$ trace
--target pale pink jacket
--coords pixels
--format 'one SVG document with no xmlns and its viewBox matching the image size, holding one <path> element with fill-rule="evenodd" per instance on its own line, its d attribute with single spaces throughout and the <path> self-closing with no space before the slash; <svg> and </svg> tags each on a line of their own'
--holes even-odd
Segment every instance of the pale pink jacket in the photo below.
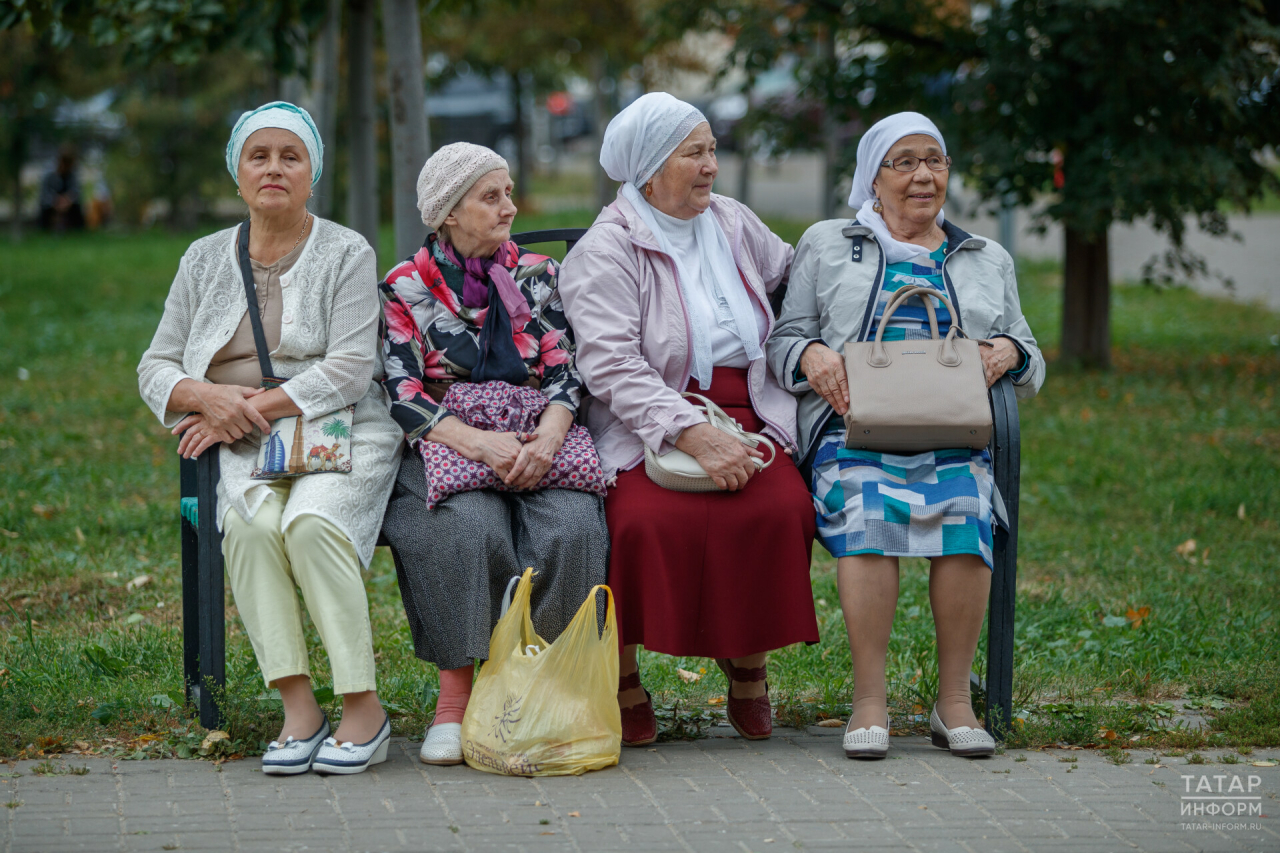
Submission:
<svg viewBox="0 0 1280 853">
<path fill-rule="evenodd" d="M 655 237 L 627 200 L 620 197 L 605 209 L 562 263 L 558 290 L 577 341 L 576 364 L 592 397 L 586 415 L 607 479 L 642 462 L 645 444 L 659 452 L 669 451 L 683 429 L 706 421 L 680 393 L 689 385 L 692 360 L 691 333 L 672 258 L 659 250 Z M 766 314 L 771 332 L 775 323 L 768 296 L 787 280 L 794 251 L 743 204 L 713 193 L 709 214 L 719 217 L 741 275 Z M 786 448 L 796 447 L 796 398 L 782 388 L 763 358 L 749 365 L 749 387 L 754 410 L 767 425 L 764 431 Z"/>
</svg>

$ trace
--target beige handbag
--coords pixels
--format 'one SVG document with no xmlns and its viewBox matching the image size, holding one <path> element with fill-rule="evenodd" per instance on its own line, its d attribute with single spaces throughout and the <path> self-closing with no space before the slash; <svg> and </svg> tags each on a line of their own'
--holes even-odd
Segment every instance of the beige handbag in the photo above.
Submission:
<svg viewBox="0 0 1280 853">
<path fill-rule="evenodd" d="M 659 455 L 645 445 L 645 470 L 647 475 L 655 484 L 670 490 L 686 492 L 702 492 L 721 490 L 693 456 L 677 449 Z M 701 401 L 703 405 L 695 405 L 695 409 L 704 413 L 711 425 L 726 432 L 747 446 L 757 449 L 762 443 L 769 446 L 770 455 L 767 461 L 752 457 L 758 471 L 767 468 L 775 460 L 777 451 L 770 439 L 762 435 L 745 431 L 738 423 L 707 397 L 686 391 L 682 396 Z"/>
<path fill-rule="evenodd" d="M 849 411 L 845 414 L 846 448 L 909 453 L 952 448 L 982 449 L 990 442 L 993 424 L 979 342 L 962 337 L 958 315 L 946 295 L 932 287 L 912 286 L 898 291 L 884 313 L 874 341 L 847 343 L 844 351 L 850 398 Z M 884 342 L 883 337 L 892 314 L 912 295 L 923 296 L 933 339 Z M 940 341 L 935 309 L 929 296 L 946 305 L 953 319 L 946 338 Z"/>
</svg>

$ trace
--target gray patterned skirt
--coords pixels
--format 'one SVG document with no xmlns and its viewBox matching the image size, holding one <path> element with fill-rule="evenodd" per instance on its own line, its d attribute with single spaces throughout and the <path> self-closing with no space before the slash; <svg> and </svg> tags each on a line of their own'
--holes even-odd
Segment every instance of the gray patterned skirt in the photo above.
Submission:
<svg viewBox="0 0 1280 853">
<path fill-rule="evenodd" d="M 609 558 L 609 540 L 602 498 L 582 492 L 554 489 L 535 492 L 507 493 L 485 490 L 454 494 L 431 510 L 426 509 L 426 481 L 423 460 L 410 448 L 404 454 L 382 526 L 395 558 L 400 590 L 418 658 L 449 670 L 487 659 L 491 633 L 499 617 L 502 598 L 510 579 L 532 565 L 536 573 L 532 596 L 532 620 L 537 633 L 550 643 L 561 634 L 595 585 L 606 583 Z"/>
</svg>

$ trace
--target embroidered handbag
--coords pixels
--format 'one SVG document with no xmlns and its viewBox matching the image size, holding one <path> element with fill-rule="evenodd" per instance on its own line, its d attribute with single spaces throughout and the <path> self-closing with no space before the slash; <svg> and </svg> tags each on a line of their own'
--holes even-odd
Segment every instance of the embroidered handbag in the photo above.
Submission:
<svg viewBox="0 0 1280 853">
<path fill-rule="evenodd" d="M 283 417 L 272 421 L 270 434 L 263 437 L 251 478 L 269 480 L 294 477 L 317 473 L 351 473 L 351 436 L 355 405 L 350 405 L 316 418 L 307 418 L 301 415 Z M 238 241 L 238 256 L 245 288 L 248 313 L 255 341 L 264 388 L 277 388 L 286 381 L 275 377 L 262 325 L 248 248 L 250 222 L 241 223 Z"/>
<path fill-rule="evenodd" d="M 482 383 L 456 382 L 450 386 L 441 403 L 450 413 L 469 426 L 497 432 L 533 433 L 537 428 L 538 419 L 549 403 L 545 395 L 527 386 L 516 386 L 501 380 Z M 424 462 L 428 489 L 427 508 L 431 509 L 451 495 L 462 492 L 486 489 L 501 491 L 517 491 L 505 483 L 488 464 L 469 459 L 451 448 L 428 439 L 418 442 L 418 450 Z M 603 471 L 593 441 L 585 427 L 575 424 L 569 430 L 549 469 L 535 486 L 534 490 L 558 488 L 574 490 L 604 496 L 605 490 Z"/>
<path fill-rule="evenodd" d="M 913 286 L 899 290 L 885 310 L 874 341 L 846 343 L 845 350 L 850 406 L 844 417 L 847 448 L 909 453 L 964 447 L 979 450 L 988 445 L 994 428 L 978 341 L 962 338 L 958 314 L 945 294 L 931 287 Z M 883 341 L 891 315 L 914 294 L 923 297 L 931 330 L 931 340 Z M 947 306 L 953 320 L 945 339 L 940 339 L 935 309 L 930 296 Z"/>
<path fill-rule="evenodd" d="M 721 490 L 693 456 L 678 449 L 659 455 L 645 445 L 645 470 L 647 475 L 655 484 L 670 490 L 688 492 L 702 492 Z M 758 471 L 769 467 L 776 456 L 777 451 L 771 440 L 762 435 L 745 431 L 740 424 L 709 399 L 696 393 L 684 392 L 682 397 L 700 400 L 704 405 L 693 407 L 705 414 L 709 423 L 713 426 L 728 433 L 742 443 L 753 448 L 758 448 L 762 443 L 768 445 L 771 452 L 767 461 L 756 458 L 752 459 Z"/>
</svg>

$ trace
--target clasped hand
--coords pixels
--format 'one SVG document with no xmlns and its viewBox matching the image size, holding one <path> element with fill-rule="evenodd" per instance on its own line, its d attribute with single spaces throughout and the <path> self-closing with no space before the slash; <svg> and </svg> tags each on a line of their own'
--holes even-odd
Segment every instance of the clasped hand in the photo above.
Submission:
<svg viewBox="0 0 1280 853">
<path fill-rule="evenodd" d="M 265 389 L 240 386 L 199 383 L 194 391 L 198 399 L 198 411 L 184 417 L 172 430 L 173 435 L 182 435 L 178 449 L 179 454 L 188 459 L 196 457 L 215 444 L 233 442 L 252 432 L 255 427 L 266 433 L 270 432 L 270 423 L 249 400 L 263 393 Z"/>
<path fill-rule="evenodd" d="M 677 448 L 694 457 L 720 490 L 733 492 L 746 487 L 748 480 L 760 470 L 757 460 L 764 460 L 764 453 L 743 443 L 729 434 L 706 422 L 684 429 L 675 443 Z"/>
</svg>

